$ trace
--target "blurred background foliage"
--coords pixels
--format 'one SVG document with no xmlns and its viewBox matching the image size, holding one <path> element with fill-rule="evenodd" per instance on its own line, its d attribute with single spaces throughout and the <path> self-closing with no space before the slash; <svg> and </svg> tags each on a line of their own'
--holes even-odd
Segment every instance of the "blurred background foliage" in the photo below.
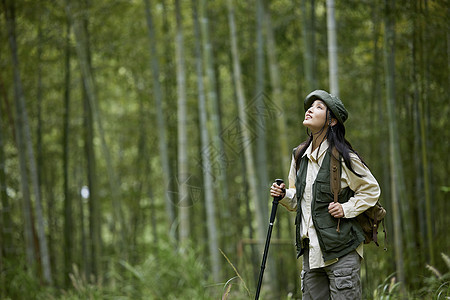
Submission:
<svg viewBox="0 0 450 300">
<path fill-rule="evenodd" d="M 0 291 L 1 299 L 248 299 L 254 296 L 271 204 L 268 189 L 275 177 L 287 179 L 291 149 L 307 138 L 303 125 L 303 98 L 313 89 L 330 90 L 329 52 L 327 23 L 330 1 L 320 0 L 227 1 L 133 0 L 1 0 L 0 13 L 0 179 L 1 186 Z M 364 299 L 449 299 L 449 252 L 449 125 L 450 41 L 448 0 L 381 1 L 353 0 L 334 2 L 339 89 L 335 90 L 348 108 L 347 138 L 370 166 L 382 189 L 381 203 L 386 207 L 387 251 L 383 251 L 384 235 L 379 233 L 380 246 L 366 245 L 362 273 Z M 264 299 L 300 299 L 301 260 L 295 261 L 293 215 L 280 207 L 275 224 L 262 294 Z"/>
</svg>

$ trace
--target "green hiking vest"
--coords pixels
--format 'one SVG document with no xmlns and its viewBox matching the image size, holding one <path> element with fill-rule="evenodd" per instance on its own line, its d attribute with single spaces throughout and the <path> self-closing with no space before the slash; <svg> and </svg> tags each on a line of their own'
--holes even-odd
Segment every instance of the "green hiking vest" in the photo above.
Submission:
<svg viewBox="0 0 450 300">
<path fill-rule="evenodd" d="M 313 197 L 311 207 L 312 220 L 318 237 L 324 260 L 325 261 L 341 257 L 356 249 L 364 240 L 364 233 L 361 227 L 354 218 L 341 218 L 339 232 L 337 232 L 337 219 L 330 215 L 328 208 L 329 203 L 334 201 L 333 193 L 330 184 L 330 148 L 324 158 L 315 181 L 312 187 L 313 191 Z M 301 241 L 301 224 L 302 212 L 300 203 L 305 189 L 308 158 L 306 155 L 300 158 L 300 163 L 296 178 L 297 212 L 295 221 L 296 229 L 296 238 L 297 258 L 301 256 L 304 252 L 304 246 Z M 348 187 L 340 191 L 338 202 L 343 203 L 347 202 L 355 193 Z"/>
</svg>

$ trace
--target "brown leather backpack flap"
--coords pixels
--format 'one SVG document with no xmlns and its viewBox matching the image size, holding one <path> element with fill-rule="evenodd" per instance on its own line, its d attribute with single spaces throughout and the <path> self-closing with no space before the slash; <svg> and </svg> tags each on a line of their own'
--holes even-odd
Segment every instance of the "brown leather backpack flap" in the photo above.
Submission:
<svg viewBox="0 0 450 300">
<path fill-rule="evenodd" d="M 364 213 L 365 214 L 370 218 L 374 220 L 380 221 L 384 218 L 386 214 L 386 210 L 382 207 L 378 201 L 377 202 L 374 207 L 372 207 L 366 210 Z"/>
</svg>

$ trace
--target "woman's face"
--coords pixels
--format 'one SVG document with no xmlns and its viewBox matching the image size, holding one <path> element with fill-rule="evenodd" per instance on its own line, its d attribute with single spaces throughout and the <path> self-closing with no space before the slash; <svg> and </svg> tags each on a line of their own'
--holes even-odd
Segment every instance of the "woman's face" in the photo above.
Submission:
<svg viewBox="0 0 450 300">
<path fill-rule="evenodd" d="M 323 101 L 319 100 L 315 100 L 312 104 L 310 108 L 306 111 L 305 116 L 303 123 L 303 125 L 310 129 L 312 132 L 316 132 L 320 130 L 325 126 L 325 129 L 328 125 L 328 122 L 326 122 L 327 116 L 327 107 Z"/>
</svg>

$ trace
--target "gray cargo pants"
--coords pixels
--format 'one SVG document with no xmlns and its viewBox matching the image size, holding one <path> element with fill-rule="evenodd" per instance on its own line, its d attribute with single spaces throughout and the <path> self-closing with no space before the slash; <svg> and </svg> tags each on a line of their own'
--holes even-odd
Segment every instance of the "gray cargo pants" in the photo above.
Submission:
<svg viewBox="0 0 450 300">
<path fill-rule="evenodd" d="M 360 276 L 361 258 L 356 251 L 353 251 L 339 259 L 336 263 L 322 268 L 310 269 L 309 266 L 309 250 L 305 248 L 305 252 L 303 256 L 303 269 L 301 273 L 301 284 L 303 296 L 302 297 L 303 300 L 354 300 L 361 299 L 361 285 Z"/>
</svg>

